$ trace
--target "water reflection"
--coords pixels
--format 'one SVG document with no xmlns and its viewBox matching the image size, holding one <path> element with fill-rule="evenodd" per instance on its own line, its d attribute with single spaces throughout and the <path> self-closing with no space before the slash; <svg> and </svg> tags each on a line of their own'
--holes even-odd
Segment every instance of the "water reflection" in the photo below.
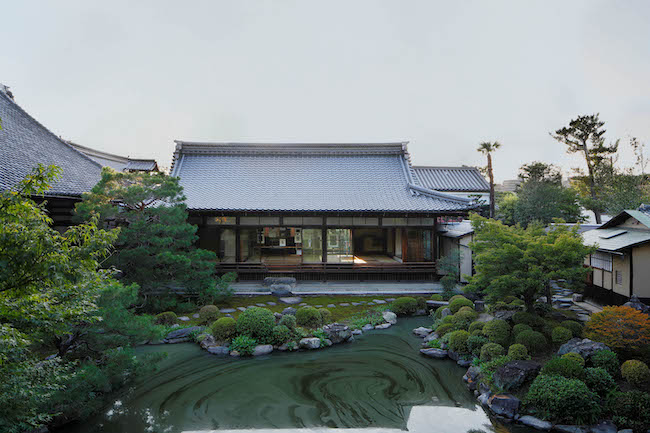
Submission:
<svg viewBox="0 0 650 433">
<path fill-rule="evenodd" d="M 143 351 L 166 350 L 169 354 L 160 371 L 137 385 L 98 416 L 65 431 L 77 433 L 98 432 L 111 433 L 239 431 L 250 430 L 286 433 L 293 430 L 325 431 L 330 429 L 365 432 L 419 431 L 440 432 L 495 431 L 488 418 L 462 383 L 463 370 L 450 361 L 436 361 L 420 356 L 417 350 L 421 341 L 411 335 L 410 329 L 427 323 L 427 319 L 407 319 L 388 330 L 366 334 L 356 342 L 323 350 L 296 354 L 275 354 L 262 358 L 235 360 L 214 357 L 189 344 L 142 348 Z"/>
</svg>

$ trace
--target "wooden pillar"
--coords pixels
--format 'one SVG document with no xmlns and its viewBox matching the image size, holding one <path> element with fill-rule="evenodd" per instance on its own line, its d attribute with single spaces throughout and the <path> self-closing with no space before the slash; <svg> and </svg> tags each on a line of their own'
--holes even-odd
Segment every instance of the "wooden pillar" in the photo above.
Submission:
<svg viewBox="0 0 650 433">
<path fill-rule="evenodd" d="M 323 268 L 322 281 L 327 281 L 327 274 L 326 270 L 327 258 L 327 217 L 323 215 L 322 236 L 322 258 Z"/>
<path fill-rule="evenodd" d="M 240 263 L 242 261 L 241 252 L 241 246 L 240 225 L 240 217 L 236 217 L 235 235 L 236 239 L 236 263 Z"/>
</svg>

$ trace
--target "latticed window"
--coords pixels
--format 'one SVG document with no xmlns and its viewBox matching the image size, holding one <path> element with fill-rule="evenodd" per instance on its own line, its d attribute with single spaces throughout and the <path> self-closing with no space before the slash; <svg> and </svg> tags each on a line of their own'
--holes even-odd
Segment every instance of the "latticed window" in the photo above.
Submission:
<svg viewBox="0 0 650 433">
<path fill-rule="evenodd" d="M 623 276 L 622 271 L 618 270 L 616 270 L 615 275 L 615 281 L 617 285 L 622 285 L 623 283 Z"/>
<path fill-rule="evenodd" d="M 612 271 L 612 255 L 607 253 L 595 252 L 591 257 L 590 264 L 592 268 L 602 269 L 606 271 Z"/>
</svg>

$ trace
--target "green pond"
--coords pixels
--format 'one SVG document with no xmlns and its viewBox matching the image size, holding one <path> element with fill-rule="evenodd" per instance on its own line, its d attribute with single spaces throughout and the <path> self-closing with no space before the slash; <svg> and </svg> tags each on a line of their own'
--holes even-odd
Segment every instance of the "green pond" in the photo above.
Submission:
<svg viewBox="0 0 650 433">
<path fill-rule="evenodd" d="M 411 334 L 411 329 L 429 323 L 426 318 L 403 319 L 388 330 L 372 331 L 360 337 L 353 343 L 338 345 L 323 350 L 294 353 L 275 353 L 261 358 L 237 359 L 217 357 L 201 350 L 196 344 L 184 344 L 142 347 L 140 352 L 165 351 L 169 354 L 156 373 L 146 378 L 117 399 L 100 414 L 81 423 L 64 427 L 61 431 L 76 433 L 153 433 L 200 432 L 232 430 L 281 431 L 344 429 L 348 431 L 383 432 L 404 430 L 430 432 L 531 432 L 535 430 L 497 424 L 491 421 L 461 380 L 465 370 L 453 362 L 430 359 L 419 355 L 421 340 Z"/>
</svg>

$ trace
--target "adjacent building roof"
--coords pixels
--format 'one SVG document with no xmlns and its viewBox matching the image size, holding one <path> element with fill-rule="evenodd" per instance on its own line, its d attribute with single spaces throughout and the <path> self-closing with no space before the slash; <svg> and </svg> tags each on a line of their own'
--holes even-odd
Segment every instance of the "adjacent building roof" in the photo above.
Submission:
<svg viewBox="0 0 650 433">
<path fill-rule="evenodd" d="M 100 178 L 102 166 L 91 158 L 75 149 L 46 128 L 16 104 L 6 87 L 0 84 L 0 119 L 2 119 L 2 128 L 0 132 L 0 189 L 5 190 L 13 188 L 39 164 L 59 166 L 63 171 L 59 180 L 55 181 L 46 195 L 51 196 L 79 196 L 93 187 Z"/>
<path fill-rule="evenodd" d="M 429 213 L 438 212 L 461 212 L 475 207 L 471 200 L 433 190 L 422 184 L 412 171 L 405 142 L 362 144 L 357 143 L 273 144 L 247 143 L 203 143 L 176 141 L 177 145 L 170 174 L 180 177 L 188 208 L 196 210 L 241 211 L 301 211 L 346 212 L 361 211 Z"/>
<path fill-rule="evenodd" d="M 117 171 L 159 171 L 157 163 L 154 159 L 135 159 L 105 152 L 68 141 L 67 143 L 103 166 L 110 167 Z"/>
<path fill-rule="evenodd" d="M 438 231 L 441 236 L 452 238 L 460 238 L 474 233 L 474 230 L 471 224 L 471 220 L 464 220 L 457 222 L 452 222 L 444 223 L 438 226 Z"/>
<path fill-rule="evenodd" d="M 642 205 L 640 210 L 624 210 L 614 217 L 596 229 L 587 231 L 582 234 L 585 245 L 597 245 L 599 250 L 618 252 L 626 248 L 630 248 L 645 243 L 650 242 L 650 214 L 646 206 Z M 639 222 L 635 225 L 623 224 L 631 218 Z"/>
<path fill-rule="evenodd" d="M 465 166 L 459 167 L 416 166 L 413 167 L 416 176 L 422 185 L 428 188 L 439 191 L 476 192 L 489 192 L 490 188 L 488 183 L 477 168 Z"/>
</svg>

